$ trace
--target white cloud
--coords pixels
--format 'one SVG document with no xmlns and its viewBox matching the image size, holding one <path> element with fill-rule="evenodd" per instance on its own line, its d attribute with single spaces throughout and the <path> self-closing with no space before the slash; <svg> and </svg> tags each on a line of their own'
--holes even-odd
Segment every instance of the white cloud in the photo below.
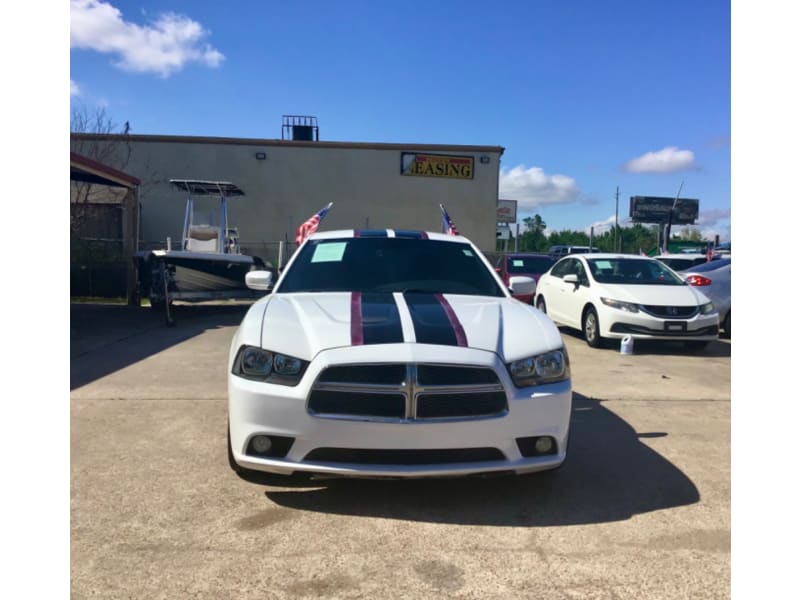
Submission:
<svg viewBox="0 0 800 600">
<path fill-rule="evenodd" d="M 616 221 L 619 227 L 628 227 L 632 225 L 631 217 L 619 215 L 619 216 L 612 215 L 604 220 L 593 222 L 589 226 L 585 227 L 584 232 L 589 235 L 593 226 L 595 235 L 600 235 L 610 230 L 612 231 Z"/>
<path fill-rule="evenodd" d="M 731 225 L 730 221 L 731 215 L 731 211 L 729 207 L 722 209 L 713 209 L 706 211 L 700 211 L 695 224 L 686 227 L 699 230 L 704 240 L 713 240 L 716 235 L 719 235 L 721 241 L 730 241 L 731 235 Z"/>
<path fill-rule="evenodd" d="M 667 147 L 663 149 L 655 152 L 648 152 L 643 155 L 628 161 L 625 165 L 625 170 L 634 173 L 671 173 L 689 169 L 694 167 L 694 153 L 689 150 L 681 150 L 676 147 Z"/>
<path fill-rule="evenodd" d="M 500 198 L 517 200 L 519 211 L 534 209 L 541 206 L 570 203 L 576 200 L 580 191 L 576 182 L 573 178 L 563 175 L 548 175 L 539 167 L 526 168 L 521 165 L 508 170 L 502 169 L 500 175 Z"/>
<path fill-rule="evenodd" d="M 75 81 L 71 80 L 70 81 L 70 96 L 78 96 L 82 93 L 78 85 Z"/>
<path fill-rule="evenodd" d="M 120 11 L 109 3 L 98 0 L 71 0 L 70 48 L 86 49 L 118 56 L 114 64 L 124 70 L 144 73 L 151 72 L 166 77 L 181 69 L 188 63 L 195 62 L 212 67 L 218 66 L 225 58 L 220 52 L 202 41 L 209 33 L 198 23 L 185 16 L 169 13 L 161 15 L 149 25 L 141 26 L 124 20 Z"/>
</svg>

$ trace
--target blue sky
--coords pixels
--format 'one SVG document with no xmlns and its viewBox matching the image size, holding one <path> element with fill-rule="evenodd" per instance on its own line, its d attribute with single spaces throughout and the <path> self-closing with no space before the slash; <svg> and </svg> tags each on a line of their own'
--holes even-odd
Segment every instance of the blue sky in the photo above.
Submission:
<svg viewBox="0 0 800 600">
<path fill-rule="evenodd" d="M 70 95 L 72 107 L 103 107 L 118 126 L 128 120 L 132 133 L 269 138 L 280 138 L 282 114 L 315 115 L 319 120 L 320 140 L 337 141 L 496 145 L 503 147 L 500 197 L 519 201 L 519 220 L 538 212 L 551 229 L 603 230 L 614 222 L 616 189 L 619 188 L 619 222 L 626 223 L 631 195 L 699 198 L 701 214 L 696 227 L 707 236 L 730 240 L 731 188 L 731 13 L 729 1 L 512 1 L 492 3 L 468 0 L 415 3 L 372 1 L 336 1 L 251 2 L 72 0 L 70 15 Z"/>
</svg>

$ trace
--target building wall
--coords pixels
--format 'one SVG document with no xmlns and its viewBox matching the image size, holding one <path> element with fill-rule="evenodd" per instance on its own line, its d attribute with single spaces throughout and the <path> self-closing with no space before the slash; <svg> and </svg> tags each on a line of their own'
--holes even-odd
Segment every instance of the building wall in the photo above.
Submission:
<svg viewBox="0 0 800 600">
<path fill-rule="evenodd" d="M 228 198 L 229 225 L 238 227 L 243 248 L 252 242 L 289 241 L 289 251 L 293 250 L 295 230 L 305 220 L 329 202 L 334 203 L 320 230 L 360 228 L 402 228 L 441 231 L 440 203 L 444 205 L 460 232 L 486 251 L 494 250 L 496 235 L 496 213 L 501 147 L 377 144 L 151 136 L 99 136 L 88 134 L 72 134 L 73 145 L 80 144 L 85 151 L 87 144 L 113 145 L 115 158 L 108 163 L 140 179 L 141 225 L 140 240 L 164 245 L 168 236 L 179 245 L 184 216 L 186 196 L 168 183 L 169 179 L 227 180 L 242 189 L 246 196 Z M 416 152 L 474 158 L 473 179 L 457 179 L 400 175 L 402 152 Z M 195 205 L 200 208 L 207 202 L 196 197 Z M 257 160 L 256 152 L 266 153 L 266 160 Z M 208 204 L 216 209 L 216 200 Z"/>
</svg>

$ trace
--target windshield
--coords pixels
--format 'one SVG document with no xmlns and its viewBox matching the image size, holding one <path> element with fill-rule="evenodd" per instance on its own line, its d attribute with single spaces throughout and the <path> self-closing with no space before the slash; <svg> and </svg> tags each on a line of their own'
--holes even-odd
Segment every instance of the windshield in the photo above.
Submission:
<svg viewBox="0 0 800 600">
<path fill-rule="evenodd" d="M 508 260 L 508 272 L 512 274 L 517 273 L 545 273 L 552 265 L 555 261 L 549 257 L 537 256 L 510 256 Z"/>
<path fill-rule="evenodd" d="M 312 239 L 304 246 L 287 271 L 275 293 L 349 291 L 372 292 L 402 292 L 415 291 L 504 297 L 503 293 L 494 276 L 472 246 L 465 243 L 408 238 L 368 238 Z"/>
<path fill-rule="evenodd" d="M 599 283 L 645 285 L 688 285 L 667 266 L 654 259 L 626 258 L 587 259 L 593 278 Z"/>
</svg>

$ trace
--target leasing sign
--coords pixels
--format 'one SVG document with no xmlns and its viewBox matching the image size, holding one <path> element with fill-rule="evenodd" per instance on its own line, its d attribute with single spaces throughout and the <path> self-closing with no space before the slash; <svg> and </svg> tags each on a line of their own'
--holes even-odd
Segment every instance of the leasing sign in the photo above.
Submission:
<svg viewBox="0 0 800 600">
<path fill-rule="evenodd" d="M 405 176 L 440 177 L 458 179 L 472 179 L 474 170 L 474 158 L 467 156 L 451 156 L 435 154 L 413 153 L 403 152 L 401 158 L 401 174 Z"/>
</svg>

